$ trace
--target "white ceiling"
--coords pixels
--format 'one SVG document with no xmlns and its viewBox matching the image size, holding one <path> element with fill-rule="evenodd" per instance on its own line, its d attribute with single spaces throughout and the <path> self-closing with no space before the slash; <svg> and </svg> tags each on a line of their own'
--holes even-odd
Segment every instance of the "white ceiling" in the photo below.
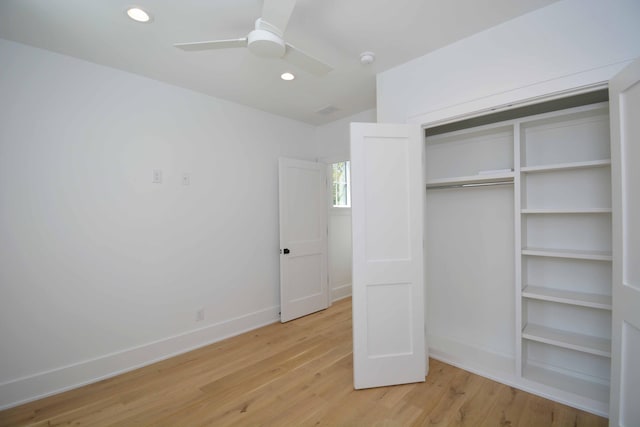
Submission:
<svg viewBox="0 0 640 427">
<path fill-rule="evenodd" d="M 319 77 L 308 74 L 281 60 L 254 57 L 247 49 L 186 52 L 173 47 L 172 43 L 245 37 L 261 14 L 262 0 L 137 0 L 133 3 L 126 0 L 0 0 L 0 37 L 46 49 L 134 73 L 308 123 L 319 125 L 375 107 L 375 74 L 523 14 L 552 3 L 556 0 L 298 0 L 285 34 L 285 40 L 333 66 L 334 70 L 326 76 Z M 134 4 L 152 13 L 154 21 L 149 24 L 136 23 L 126 17 L 125 10 Z M 359 63 L 359 53 L 372 50 L 378 56 L 374 65 L 364 66 Z M 287 69 L 298 76 L 293 82 L 283 82 L 278 76 Z M 340 110 L 328 115 L 319 115 L 316 111 L 330 105 Z"/>
</svg>

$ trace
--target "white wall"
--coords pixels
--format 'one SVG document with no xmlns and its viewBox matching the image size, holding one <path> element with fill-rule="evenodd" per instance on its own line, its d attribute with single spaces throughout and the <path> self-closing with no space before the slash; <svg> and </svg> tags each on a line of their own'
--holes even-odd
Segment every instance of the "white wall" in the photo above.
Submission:
<svg viewBox="0 0 640 427">
<path fill-rule="evenodd" d="M 350 148 L 350 123 L 355 122 L 376 122 L 376 109 L 370 109 L 336 121 L 320 126 L 315 129 L 316 150 L 316 156 L 321 159 L 334 158 L 339 158 L 348 159 Z"/>
<path fill-rule="evenodd" d="M 606 81 L 632 59 L 640 56 L 640 2 L 636 0 L 564 0 L 522 16 L 380 74 L 377 79 L 377 103 L 378 121 L 427 123 L 568 89 Z"/>
<path fill-rule="evenodd" d="M 316 157 L 311 126 L 120 71 L 6 41 L 0 40 L 0 299 L 0 407 L 99 378 L 277 320 L 279 300 L 277 157 L 311 158 Z M 152 184 L 152 170 L 162 169 L 163 184 Z M 190 186 L 181 185 L 181 173 L 190 173 Z M 205 309 L 205 321 L 196 322 L 196 310 Z"/>
<path fill-rule="evenodd" d="M 328 262 L 331 297 L 334 301 L 351 295 L 351 284 L 352 280 L 351 271 L 352 252 L 351 237 L 351 208 L 330 208 L 328 219 L 329 230 L 328 243 Z M 320 160 L 328 164 L 350 159 L 350 122 L 376 122 L 375 108 L 327 124 L 316 128 L 315 133 L 317 156 Z"/>
<path fill-rule="evenodd" d="M 332 302 L 352 295 L 352 267 L 351 263 L 352 259 L 351 228 L 351 209 L 345 209 L 339 211 L 330 209 L 328 219 L 329 232 L 328 239 L 328 251 L 329 284 Z"/>
</svg>

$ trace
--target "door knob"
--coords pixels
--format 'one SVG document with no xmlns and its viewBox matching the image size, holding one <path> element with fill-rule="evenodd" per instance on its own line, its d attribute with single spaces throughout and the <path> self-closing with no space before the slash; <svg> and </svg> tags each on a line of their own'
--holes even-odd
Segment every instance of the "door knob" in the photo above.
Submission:
<svg viewBox="0 0 640 427">
<path fill-rule="evenodd" d="M 290 250 L 287 248 L 286 247 L 283 251 L 283 252 L 285 255 L 290 253 Z"/>
</svg>

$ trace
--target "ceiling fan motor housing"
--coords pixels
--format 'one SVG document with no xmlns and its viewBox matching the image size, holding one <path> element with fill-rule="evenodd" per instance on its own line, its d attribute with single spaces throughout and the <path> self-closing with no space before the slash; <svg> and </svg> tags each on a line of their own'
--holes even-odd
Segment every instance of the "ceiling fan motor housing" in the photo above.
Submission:
<svg viewBox="0 0 640 427">
<path fill-rule="evenodd" d="M 285 55 L 286 46 L 281 37 L 271 32 L 260 29 L 255 29 L 249 33 L 247 40 L 247 44 L 250 51 L 258 56 L 272 58 L 280 58 Z"/>
</svg>

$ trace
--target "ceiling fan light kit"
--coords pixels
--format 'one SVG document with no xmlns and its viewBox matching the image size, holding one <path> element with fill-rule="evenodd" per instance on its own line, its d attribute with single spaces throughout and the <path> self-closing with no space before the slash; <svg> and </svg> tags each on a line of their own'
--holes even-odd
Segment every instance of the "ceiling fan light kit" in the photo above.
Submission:
<svg viewBox="0 0 640 427">
<path fill-rule="evenodd" d="M 277 35 L 266 30 L 256 29 L 249 33 L 247 40 L 247 46 L 252 53 L 258 56 L 269 58 L 282 58 L 286 51 L 286 46 L 283 40 Z"/>
</svg>

